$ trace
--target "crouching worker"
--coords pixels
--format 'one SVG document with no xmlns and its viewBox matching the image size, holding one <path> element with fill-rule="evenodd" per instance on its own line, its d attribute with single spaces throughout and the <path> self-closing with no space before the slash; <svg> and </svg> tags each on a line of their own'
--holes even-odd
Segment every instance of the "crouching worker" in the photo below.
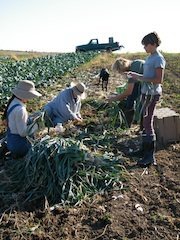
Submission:
<svg viewBox="0 0 180 240">
<path fill-rule="evenodd" d="M 81 100 L 85 98 L 85 92 L 86 88 L 84 84 L 80 82 L 75 85 L 68 88 L 64 89 L 51 101 L 45 105 L 43 109 L 46 113 L 47 117 L 47 119 L 51 119 L 52 127 L 55 127 L 58 123 L 62 123 L 63 124 L 69 121 L 70 120 L 76 120 L 80 122 L 84 121 L 83 120 L 80 113 L 81 109 Z"/>
<path fill-rule="evenodd" d="M 130 76 L 127 75 L 128 81 L 126 89 L 120 94 L 118 94 L 114 96 L 109 96 L 108 98 L 108 102 L 118 101 L 122 101 L 125 100 L 125 105 L 123 110 L 129 127 L 131 127 L 132 122 L 133 122 L 136 109 L 137 103 L 139 100 L 141 93 L 141 83 L 134 79 Z M 131 70 L 134 72 L 141 74 L 143 73 L 143 70 L 144 60 L 139 59 L 133 60 L 129 60 L 121 57 L 116 60 L 112 66 L 112 70 L 117 72 L 121 74 Z M 138 117 L 141 118 L 141 116 Z"/>
<path fill-rule="evenodd" d="M 6 120 L 7 130 L 7 148 L 10 152 L 13 159 L 24 157 L 28 152 L 31 147 L 31 145 L 27 138 L 28 134 L 28 112 L 27 112 L 25 103 L 30 99 L 41 96 L 41 94 L 40 93 L 36 91 L 35 86 L 33 82 L 28 80 L 21 80 L 17 85 L 12 91 L 13 95 L 12 96 L 9 100 L 4 112 L 3 116 L 3 120 Z"/>
</svg>

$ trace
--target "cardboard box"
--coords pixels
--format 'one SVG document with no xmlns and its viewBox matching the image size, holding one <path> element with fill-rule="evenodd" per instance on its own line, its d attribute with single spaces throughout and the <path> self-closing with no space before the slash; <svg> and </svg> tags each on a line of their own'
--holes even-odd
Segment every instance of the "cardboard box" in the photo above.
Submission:
<svg viewBox="0 0 180 240">
<path fill-rule="evenodd" d="M 169 143 L 178 142 L 180 141 L 180 114 L 177 113 L 169 108 L 161 108 L 155 110 L 154 121 L 154 126 L 157 139 L 158 143 L 161 145 L 165 145 Z"/>
</svg>

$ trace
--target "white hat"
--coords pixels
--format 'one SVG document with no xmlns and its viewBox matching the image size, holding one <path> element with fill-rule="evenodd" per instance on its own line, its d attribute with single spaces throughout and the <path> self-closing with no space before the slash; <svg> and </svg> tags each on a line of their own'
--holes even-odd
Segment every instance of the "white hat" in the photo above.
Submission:
<svg viewBox="0 0 180 240">
<path fill-rule="evenodd" d="M 75 95 L 81 95 L 85 92 L 86 88 L 84 84 L 82 83 L 77 83 L 76 85 L 72 87 L 72 89 Z"/>
<path fill-rule="evenodd" d="M 15 96 L 21 99 L 30 99 L 41 96 L 41 94 L 40 93 L 36 91 L 35 86 L 33 82 L 29 80 L 22 80 L 17 84 L 16 88 L 13 89 L 12 92 Z"/>
</svg>

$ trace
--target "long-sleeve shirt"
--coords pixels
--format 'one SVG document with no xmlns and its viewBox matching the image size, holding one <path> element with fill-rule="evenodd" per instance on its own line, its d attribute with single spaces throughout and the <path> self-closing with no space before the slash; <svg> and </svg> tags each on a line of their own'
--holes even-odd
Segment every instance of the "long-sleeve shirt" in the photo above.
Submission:
<svg viewBox="0 0 180 240">
<path fill-rule="evenodd" d="M 75 99 L 73 95 L 73 91 L 72 88 L 67 88 L 62 91 L 50 102 L 44 107 L 52 110 L 51 111 L 51 112 L 54 117 L 53 121 L 57 123 L 58 122 L 64 123 L 65 122 L 69 120 L 77 119 L 80 115 L 81 103 L 80 99 Z"/>
<path fill-rule="evenodd" d="M 25 104 L 23 104 L 23 102 L 16 98 L 14 98 L 12 102 L 10 104 L 8 108 L 8 111 L 13 105 L 18 104 L 20 105 L 18 107 L 17 105 L 9 115 L 8 118 L 8 126 L 12 134 L 18 134 L 22 137 L 28 136 L 27 135 L 27 128 L 28 112 L 27 112 Z"/>
</svg>

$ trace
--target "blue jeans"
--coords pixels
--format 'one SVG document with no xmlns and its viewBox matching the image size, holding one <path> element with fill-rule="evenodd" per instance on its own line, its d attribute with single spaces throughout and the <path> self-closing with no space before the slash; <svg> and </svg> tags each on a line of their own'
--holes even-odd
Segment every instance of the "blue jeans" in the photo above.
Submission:
<svg viewBox="0 0 180 240">
<path fill-rule="evenodd" d="M 144 131 L 146 135 L 153 135 L 155 134 L 154 127 L 154 112 L 156 105 L 160 98 L 160 95 L 153 95 L 155 96 L 147 95 L 147 96 L 143 94 L 142 97 L 143 115 L 143 123 Z"/>
<path fill-rule="evenodd" d="M 21 137 L 20 135 L 16 134 L 12 134 L 8 128 L 7 133 L 7 147 L 9 151 L 10 151 L 12 155 L 18 158 L 19 157 L 23 157 L 27 154 L 31 147 L 31 145 L 29 141 L 28 141 L 26 137 Z"/>
</svg>

